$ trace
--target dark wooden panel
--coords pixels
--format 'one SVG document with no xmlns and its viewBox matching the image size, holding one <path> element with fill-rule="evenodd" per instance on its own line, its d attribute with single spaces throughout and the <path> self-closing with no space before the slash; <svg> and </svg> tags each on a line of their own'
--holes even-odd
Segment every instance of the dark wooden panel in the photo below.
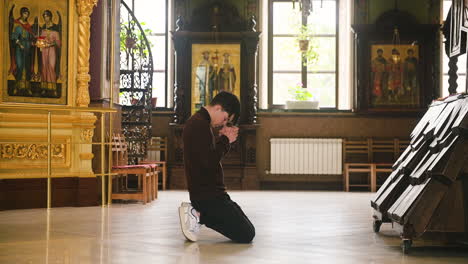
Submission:
<svg viewBox="0 0 468 264">
<path fill-rule="evenodd" d="M 168 185 L 170 189 L 175 189 L 180 190 L 178 189 L 186 190 L 187 188 L 187 183 L 186 181 L 185 174 L 183 166 L 170 166 L 168 169 Z"/>
<path fill-rule="evenodd" d="M 465 228 L 465 216 L 463 196 L 463 185 L 460 179 L 450 186 L 449 190 L 444 195 L 432 217 L 429 224 L 428 223 L 427 231 L 434 231 L 455 232 L 463 232 L 467 231 Z M 415 230 L 417 231 L 424 227 L 415 225 Z"/>
<path fill-rule="evenodd" d="M 46 189 L 46 181 L 43 179 L 19 179 L 11 180 L 9 179 L 0 181 L 0 183 L 3 187 L 4 198 L 0 207 L 3 210 L 18 209 L 37 208 L 41 208 L 46 207 L 47 196 Z"/>
<path fill-rule="evenodd" d="M 78 178 L 53 178 L 52 181 L 52 191 L 51 195 L 52 199 L 52 207 L 75 206 L 76 202 L 77 186 Z"/>
<path fill-rule="evenodd" d="M 101 193 L 100 184 L 97 178 L 78 178 L 76 198 L 76 206 L 97 206 L 101 198 Z"/>
<path fill-rule="evenodd" d="M 10 179 L 8 180 L 0 180 L 0 210 L 20 209 L 39 208 L 43 208 L 47 207 L 47 179 Z M 52 199 L 52 207 L 77 206 L 93 206 L 98 205 L 98 200 L 100 195 L 98 183 L 96 178 L 80 178 L 74 177 L 72 178 L 53 178 L 51 183 L 52 189 L 51 195 Z"/>
</svg>

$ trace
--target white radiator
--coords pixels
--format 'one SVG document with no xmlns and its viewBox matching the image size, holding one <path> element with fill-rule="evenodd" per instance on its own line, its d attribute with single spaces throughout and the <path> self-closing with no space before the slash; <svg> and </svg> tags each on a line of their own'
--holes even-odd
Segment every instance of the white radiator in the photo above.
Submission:
<svg viewBox="0 0 468 264">
<path fill-rule="evenodd" d="M 271 154 L 271 169 L 270 174 L 308 174 L 321 175 L 342 174 L 342 139 L 338 138 L 270 138 Z"/>
</svg>

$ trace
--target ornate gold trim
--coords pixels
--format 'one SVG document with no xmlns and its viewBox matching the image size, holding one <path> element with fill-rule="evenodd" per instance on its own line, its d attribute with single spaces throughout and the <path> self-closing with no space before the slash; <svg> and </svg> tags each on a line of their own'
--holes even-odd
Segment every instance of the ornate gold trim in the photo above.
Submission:
<svg viewBox="0 0 468 264">
<path fill-rule="evenodd" d="M 0 144 L 0 159 L 9 160 L 21 159 L 26 160 L 42 160 L 47 159 L 48 155 L 47 150 L 47 144 L 12 144 L 9 143 L 5 144 Z M 51 144 L 52 159 L 58 159 L 65 160 L 65 144 Z"/>
<path fill-rule="evenodd" d="M 81 160 L 92 160 L 94 158 L 94 154 L 92 153 L 80 153 L 79 156 Z"/>
<path fill-rule="evenodd" d="M 23 123 L 24 122 L 43 124 L 47 125 L 47 114 L 36 114 L 6 113 L 0 113 L 0 122 L 11 122 L 15 123 L 19 122 Z M 52 116 L 52 125 L 56 125 L 57 123 L 78 124 L 83 124 L 94 125 L 97 119 L 96 115 L 92 114 L 88 115 L 61 115 L 57 114 Z"/>
<path fill-rule="evenodd" d="M 0 173 L 0 179 L 23 179 L 42 178 L 47 178 L 47 173 L 27 172 L 22 172 L 18 173 Z M 71 172 L 54 172 L 51 177 L 52 178 L 66 178 L 70 177 L 87 178 L 93 178 L 97 176 L 93 173 L 89 173 Z"/>
<path fill-rule="evenodd" d="M 86 128 L 82 129 L 80 137 L 81 137 L 81 140 L 87 143 L 91 143 L 92 142 L 92 138 L 94 134 L 94 129 L 92 128 Z"/>
<path fill-rule="evenodd" d="M 3 134 L 5 135 L 0 135 L 0 169 L 10 169 L 14 170 L 23 169 L 40 169 L 47 168 L 47 138 L 43 136 L 19 135 Z M 71 136 L 53 136 L 51 149 L 52 151 L 52 168 L 71 168 L 71 150 L 72 146 L 71 141 Z"/>
<path fill-rule="evenodd" d="M 89 105 L 90 101 L 88 86 L 90 80 L 89 69 L 89 58 L 90 54 L 89 50 L 90 46 L 90 16 L 93 10 L 93 8 L 97 3 L 98 0 L 77 0 L 77 10 L 79 15 L 78 20 L 78 44 L 77 87 L 77 98 L 76 102 L 78 107 L 86 107 Z"/>
</svg>

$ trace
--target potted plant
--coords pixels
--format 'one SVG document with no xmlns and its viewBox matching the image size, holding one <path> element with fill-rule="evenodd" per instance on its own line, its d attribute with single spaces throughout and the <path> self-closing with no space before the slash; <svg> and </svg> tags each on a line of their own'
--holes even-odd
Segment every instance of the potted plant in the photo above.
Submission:
<svg viewBox="0 0 468 264">
<path fill-rule="evenodd" d="M 309 42 L 311 38 L 311 34 L 312 34 L 311 30 L 308 26 L 302 25 L 301 25 L 299 29 L 299 32 L 297 36 L 297 39 L 299 46 L 300 51 L 303 52 L 308 50 Z"/>
<path fill-rule="evenodd" d="M 304 66 L 311 65 L 315 64 L 317 62 L 318 58 L 317 48 L 315 44 L 314 44 L 312 40 L 313 30 L 310 25 L 300 25 L 299 29 L 299 33 L 297 35 L 297 39 L 300 51 L 301 51 Z"/>
<path fill-rule="evenodd" d="M 151 100 L 152 107 L 153 109 L 156 108 L 157 102 L 157 97 L 152 97 Z"/>
<path fill-rule="evenodd" d="M 312 100 L 313 96 L 312 95 L 307 89 L 308 88 L 303 87 L 302 83 L 299 83 L 294 86 L 288 88 L 289 96 L 290 94 L 291 100 L 286 100 L 286 109 L 318 109 L 319 107 L 319 102 L 315 100 Z"/>
<path fill-rule="evenodd" d="M 145 36 L 148 36 L 152 34 L 152 30 L 144 27 L 147 25 L 144 21 L 139 24 L 142 26 L 144 33 L 142 33 L 137 25 L 137 22 L 133 20 L 124 22 L 121 23 L 120 38 L 120 52 L 132 53 L 141 52 L 141 55 L 148 56 L 148 50 L 145 46 Z M 153 43 L 149 42 L 149 48 L 153 47 Z"/>
</svg>

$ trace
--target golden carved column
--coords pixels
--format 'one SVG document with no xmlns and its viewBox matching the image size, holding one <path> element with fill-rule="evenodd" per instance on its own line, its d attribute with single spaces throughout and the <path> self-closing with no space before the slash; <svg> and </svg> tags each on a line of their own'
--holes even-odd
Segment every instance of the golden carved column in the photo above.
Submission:
<svg viewBox="0 0 468 264">
<path fill-rule="evenodd" d="M 78 21 L 78 50 L 77 73 L 77 98 L 76 102 L 78 107 L 86 107 L 90 104 L 89 90 L 88 86 L 90 79 L 89 71 L 90 41 L 90 16 L 93 10 L 93 8 L 97 3 L 98 0 L 77 0 L 77 7 L 79 16 Z"/>
</svg>

